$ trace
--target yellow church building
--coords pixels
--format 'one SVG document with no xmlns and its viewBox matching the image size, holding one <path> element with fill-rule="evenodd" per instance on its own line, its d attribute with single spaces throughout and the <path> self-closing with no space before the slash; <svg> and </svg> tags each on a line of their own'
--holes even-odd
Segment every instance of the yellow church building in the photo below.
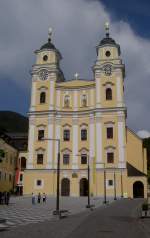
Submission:
<svg viewBox="0 0 150 238">
<path fill-rule="evenodd" d="M 90 194 L 93 196 L 104 196 L 105 192 L 107 197 L 147 197 L 147 169 L 146 152 L 143 146 L 142 140 L 126 126 L 127 111 L 124 100 L 124 89 L 125 67 L 122 61 L 120 47 L 110 36 L 109 31 L 109 24 L 105 25 L 106 35 L 100 42 L 97 47 L 97 55 L 95 63 L 93 67 L 93 80 L 82 80 L 76 73 L 73 80 L 66 81 L 60 66 L 61 54 L 51 41 L 51 30 L 49 34 L 48 42 L 39 49 L 35 51 L 36 57 L 36 61 L 32 69 L 32 81 L 31 104 L 29 111 L 29 125 L 27 166 L 24 172 L 23 193 L 27 194 L 43 192 L 50 195 L 56 195 L 57 169 L 58 150 L 60 149 L 60 194 L 63 196 L 87 196 L 88 190 L 88 163 L 90 170 Z"/>
</svg>

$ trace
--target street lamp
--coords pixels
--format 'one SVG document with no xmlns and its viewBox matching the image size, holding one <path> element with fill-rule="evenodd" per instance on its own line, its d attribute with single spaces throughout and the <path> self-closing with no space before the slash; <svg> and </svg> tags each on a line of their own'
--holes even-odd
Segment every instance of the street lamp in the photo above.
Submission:
<svg viewBox="0 0 150 238">
<path fill-rule="evenodd" d="M 103 165 L 104 173 L 104 199 L 103 203 L 106 204 L 107 202 L 106 188 L 106 176 L 105 163 L 103 162 L 101 162 L 99 163 Z"/>
<path fill-rule="evenodd" d="M 116 180 L 115 167 L 114 169 L 114 200 L 117 200 L 116 195 Z"/>
<path fill-rule="evenodd" d="M 56 203 L 56 210 L 53 211 L 53 215 L 60 215 L 60 194 L 59 189 L 60 173 L 60 139 L 43 138 L 42 138 L 42 140 L 46 140 L 55 141 L 58 143 L 58 147 L 57 162 L 57 188 Z"/>
</svg>

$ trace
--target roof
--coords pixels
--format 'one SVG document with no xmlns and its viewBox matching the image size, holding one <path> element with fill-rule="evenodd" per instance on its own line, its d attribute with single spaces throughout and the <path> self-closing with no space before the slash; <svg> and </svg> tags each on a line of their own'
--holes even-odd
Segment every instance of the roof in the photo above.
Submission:
<svg viewBox="0 0 150 238">
<path fill-rule="evenodd" d="M 56 49 L 54 45 L 51 43 L 51 39 L 48 39 L 48 42 L 41 46 L 40 50 L 45 49 Z"/>
<path fill-rule="evenodd" d="M 114 39 L 110 37 L 109 38 L 109 34 L 107 35 L 106 33 L 106 37 L 101 40 L 98 46 L 102 47 L 100 46 L 110 45 L 114 46 L 118 48 L 118 52 L 120 56 L 120 45 L 116 43 Z"/>
<path fill-rule="evenodd" d="M 77 79 L 79 80 L 73 79 L 75 80 L 64 81 L 66 82 L 57 83 L 57 86 L 55 87 L 64 88 L 75 88 L 86 87 L 90 87 L 95 85 L 95 82 L 91 80 L 81 80 Z"/>
<path fill-rule="evenodd" d="M 4 140 L 5 142 L 13 147 L 18 150 L 21 151 L 27 150 L 28 142 L 28 134 L 26 133 L 7 133 L 1 132 L 0 134 L 0 138 Z"/>
<path fill-rule="evenodd" d="M 128 177 L 138 177 L 141 176 L 139 177 L 143 176 L 147 176 L 147 175 L 139 170 L 129 163 L 127 161 L 127 173 Z"/>
</svg>

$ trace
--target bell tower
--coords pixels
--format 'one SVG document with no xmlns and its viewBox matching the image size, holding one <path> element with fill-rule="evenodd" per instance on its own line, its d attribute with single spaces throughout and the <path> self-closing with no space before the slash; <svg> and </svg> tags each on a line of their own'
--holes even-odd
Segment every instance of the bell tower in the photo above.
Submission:
<svg viewBox="0 0 150 238">
<path fill-rule="evenodd" d="M 109 24 L 108 21 L 105 25 L 106 36 L 102 39 L 97 47 L 97 58 L 96 63 L 94 66 L 94 71 L 96 83 L 96 106 L 97 108 L 106 107 L 124 107 L 124 84 L 125 68 L 123 63 L 122 65 L 121 53 L 119 44 L 116 43 L 115 40 L 110 37 L 109 28 Z"/>
<path fill-rule="evenodd" d="M 126 166 L 125 152 L 126 142 L 125 135 L 126 137 L 126 108 L 124 102 L 124 86 L 125 68 L 122 62 L 121 56 L 120 45 L 116 43 L 114 39 L 110 37 L 109 26 L 108 21 L 105 25 L 105 29 L 106 35 L 100 42 L 97 47 L 97 57 L 96 62 L 93 68 L 95 79 L 96 90 L 95 99 L 96 105 L 97 131 L 102 131 L 101 132 L 101 138 L 99 133 L 97 132 L 97 141 L 102 141 L 101 155 L 97 148 L 97 160 L 101 160 L 98 158 L 102 158 L 100 164 L 103 159 L 106 164 L 107 159 L 105 159 L 105 156 L 107 149 L 113 148 L 115 156 L 114 162 L 114 166 L 121 168 L 125 168 Z M 113 140 L 108 140 L 106 135 L 107 127 L 112 128 L 114 136 L 113 135 Z"/>
</svg>

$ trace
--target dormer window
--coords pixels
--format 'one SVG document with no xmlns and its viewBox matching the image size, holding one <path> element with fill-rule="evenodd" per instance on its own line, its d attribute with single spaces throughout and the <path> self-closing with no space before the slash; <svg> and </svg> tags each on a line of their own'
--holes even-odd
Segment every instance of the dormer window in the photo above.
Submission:
<svg viewBox="0 0 150 238">
<path fill-rule="evenodd" d="M 48 56 L 46 55 L 43 56 L 43 61 L 47 61 L 48 60 Z"/>
<path fill-rule="evenodd" d="M 106 51 L 105 55 L 107 56 L 105 57 L 110 57 L 111 54 L 110 51 Z"/>
<path fill-rule="evenodd" d="M 68 108 L 70 105 L 70 98 L 67 94 L 64 99 L 64 107 Z"/>
</svg>

